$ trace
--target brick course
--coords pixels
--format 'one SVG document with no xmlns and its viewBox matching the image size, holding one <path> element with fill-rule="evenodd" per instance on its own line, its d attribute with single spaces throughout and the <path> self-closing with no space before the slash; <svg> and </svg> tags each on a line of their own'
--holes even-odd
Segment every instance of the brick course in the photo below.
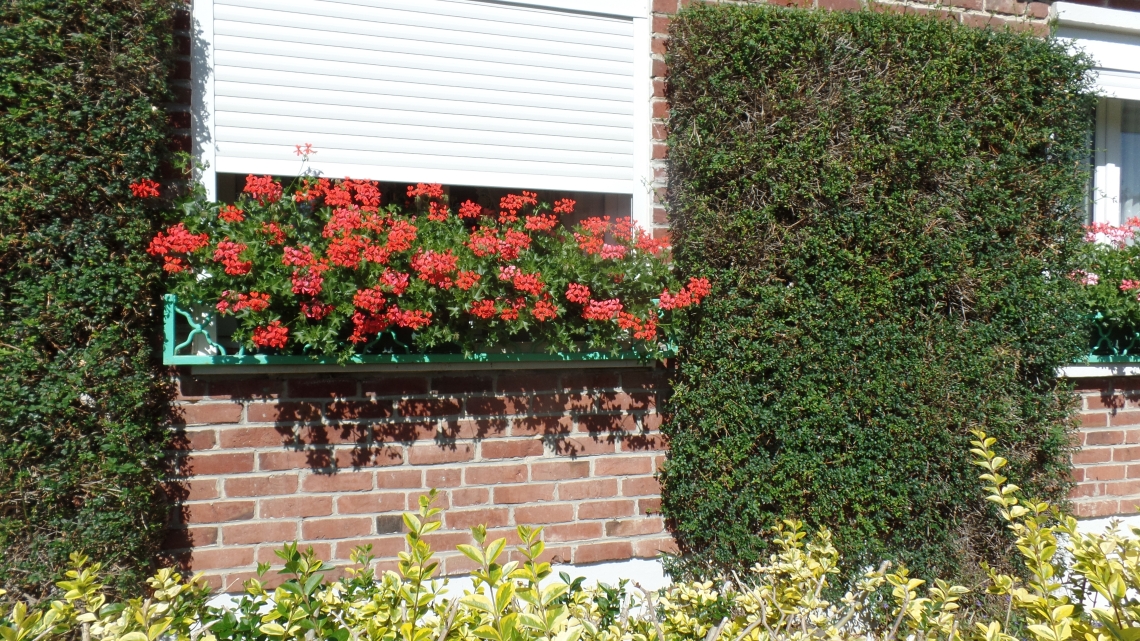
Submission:
<svg viewBox="0 0 1140 641">
<path fill-rule="evenodd" d="M 659 487 L 654 475 L 664 458 L 665 441 L 659 432 L 658 395 L 664 388 L 663 369 L 630 370 L 426 374 L 421 377 L 376 375 L 226 377 L 178 375 L 179 396 L 172 407 L 176 443 L 169 454 L 181 476 L 170 491 L 177 500 L 167 545 L 169 554 L 193 571 L 202 570 L 216 587 L 235 591 L 261 561 L 275 562 L 272 551 L 291 539 L 314 547 L 334 563 L 344 564 L 355 544 L 373 543 L 383 565 L 403 549 L 400 513 L 416 507 L 419 496 L 436 487 L 445 525 L 432 540 L 448 573 L 469 571 L 453 544 L 468 541 L 467 529 L 481 522 L 512 540 L 511 528 L 519 524 L 545 525 L 551 560 L 578 563 L 656 556 L 660 550 L 675 550 L 659 514 Z"/>
<path fill-rule="evenodd" d="M 1075 383 L 1081 396 L 1080 427 L 1075 437 L 1079 448 L 1072 456 L 1075 487 L 1070 497 L 1077 517 L 1101 517 L 1135 514 L 1140 502 L 1140 377 L 1116 377 L 1100 379 L 1077 379 Z"/>
</svg>

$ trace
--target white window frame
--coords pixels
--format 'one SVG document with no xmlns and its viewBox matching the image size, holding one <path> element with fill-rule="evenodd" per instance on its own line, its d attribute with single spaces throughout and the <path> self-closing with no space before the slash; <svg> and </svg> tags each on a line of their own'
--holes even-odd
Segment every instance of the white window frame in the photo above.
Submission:
<svg viewBox="0 0 1140 641">
<path fill-rule="evenodd" d="M 652 97 L 651 18 L 649 0 L 480 0 L 493 3 L 539 7 L 630 18 L 633 25 L 636 62 L 634 69 L 634 160 L 631 210 L 633 222 L 644 229 L 652 229 L 652 182 L 651 101 Z M 203 166 L 197 177 L 212 200 L 217 198 L 217 161 L 214 111 L 215 103 L 213 42 L 214 38 L 213 0 L 192 0 L 192 68 L 193 149 L 196 158 Z"/>
</svg>

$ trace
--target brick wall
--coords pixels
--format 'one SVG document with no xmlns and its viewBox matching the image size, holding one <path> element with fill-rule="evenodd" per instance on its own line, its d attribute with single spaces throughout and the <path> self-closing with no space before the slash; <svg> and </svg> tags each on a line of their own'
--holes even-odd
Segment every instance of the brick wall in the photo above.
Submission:
<svg viewBox="0 0 1140 641">
<path fill-rule="evenodd" d="M 970 26 L 1028 30 L 1043 36 L 1048 34 L 1049 3 L 1033 1 L 1004 0 L 772 0 L 775 5 L 838 10 L 868 10 L 935 15 Z M 693 0 L 651 0 L 652 12 L 652 80 L 654 89 L 651 109 L 652 147 L 651 161 L 654 194 L 652 218 L 655 238 L 668 236 L 668 222 L 665 202 L 668 183 L 667 139 L 669 107 L 666 98 L 668 72 L 665 62 L 670 17 L 682 7 L 691 4 Z M 1140 0 L 1079 0 L 1090 3 L 1129 3 L 1140 7 Z M 723 0 L 730 3 L 738 0 Z"/>
<path fill-rule="evenodd" d="M 663 371 L 639 368 L 622 370 L 513 371 L 483 374 L 445 373 L 421 375 L 255 376 L 232 378 L 178 376 L 180 393 L 173 407 L 177 432 L 176 458 L 181 479 L 170 488 L 177 501 L 167 549 L 189 569 L 204 571 L 215 586 L 234 591 L 253 573 L 256 562 L 275 562 L 274 549 L 295 539 L 314 547 L 324 559 L 344 564 L 354 546 L 370 543 L 386 568 L 404 548 L 400 513 L 416 506 L 418 497 L 432 487 L 440 491 L 438 506 L 445 508 L 444 527 L 430 537 L 434 548 L 443 553 L 442 571 L 449 574 L 468 572 L 471 563 L 453 550 L 457 543 L 470 542 L 465 530 L 480 523 L 513 540 L 514 524 L 545 524 L 546 557 L 559 562 L 588 563 L 652 556 L 674 547 L 658 515 L 659 487 L 653 474 L 665 455 L 656 406 Z"/>
<path fill-rule="evenodd" d="M 1140 506 L 1140 377 L 1117 377 L 1101 379 L 1076 379 L 1077 388 L 1082 397 L 1081 422 L 1079 437 L 1080 450 L 1073 455 L 1075 488 L 1072 497 L 1074 512 L 1079 517 L 1100 517 L 1135 514 Z"/>
</svg>

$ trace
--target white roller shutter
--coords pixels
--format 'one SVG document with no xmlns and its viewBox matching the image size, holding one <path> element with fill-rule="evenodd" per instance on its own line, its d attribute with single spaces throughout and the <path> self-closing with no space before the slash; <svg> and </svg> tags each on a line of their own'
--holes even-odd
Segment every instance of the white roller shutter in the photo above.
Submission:
<svg viewBox="0 0 1140 641">
<path fill-rule="evenodd" d="M 195 79 L 204 87 L 202 106 L 213 117 L 199 137 L 214 141 L 205 157 L 217 172 L 292 175 L 301 169 L 292 145 L 310 142 L 316 150 L 311 166 L 326 175 L 395 181 L 634 194 L 648 160 L 639 158 L 643 139 L 635 120 L 641 118 L 647 130 L 647 96 L 636 90 L 644 72 L 639 67 L 637 40 L 634 17 L 644 6 L 643 0 L 589 0 L 503 3 L 477 0 L 197 0 L 195 16 L 209 42 L 209 77 Z M 572 5 L 606 13 L 566 10 Z"/>
</svg>

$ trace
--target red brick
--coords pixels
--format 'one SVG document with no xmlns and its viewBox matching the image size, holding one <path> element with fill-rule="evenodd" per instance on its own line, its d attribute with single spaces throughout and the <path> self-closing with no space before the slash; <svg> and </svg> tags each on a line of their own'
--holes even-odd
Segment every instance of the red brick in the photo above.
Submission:
<svg viewBox="0 0 1140 641">
<path fill-rule="evenodd" d="M 1084 468 L 1071 468 L 1069 472 L 1071 482 L 1077 483 L 1081 482 L 1085 480 L 1084 472 Z"/>
<path fill-rule="evenodd" d="M 574 456 L 586 456 L 602 454 L 613 454 L 616 450 L 616 444 L 605 438 L 579 437 L 575 438 L 561 438 L 555 441 L 552 449 L 557 455 Z"/>
<path fill-rule="evenodd" d="M 1125 481 L 1107 482 L 1103 484 L 1102 490 L 1102 494 L 1106 496 L 1114 496 L 1121 497 L 1140 494 L 1140 480 L 1129 480 Z"/>
<path fill-rule="evenodd" d="M 533 456 L 541 456 L 544 452 L 544 447 L 541 440 L 533 439 L 514 439 L 498 441 L 484 441 L 480 443 L 480 454 L 483 459 L 523 458 Z"/>
<path fill-rule="evenodd" d="M 577 518 L 581 520 L 601 519 L 633 516 L 635 512 L 633 500 L 602 500 L 579 503 Z"/>
<path fill-rule="evenodd" d="M 605 536 L 610 537 L 628 537 L 664 533 L 664 521 L 659 517 L 647 517 L 630 519 L 612 520 L 605 523 Z"/>
<path fill-rule="evenodd" d="M 515 374 L 500 374 L 496 383 L 496 390 L 500 393 L 519 393 L 553 391 L 559 388 L 559 379 L 556 374 L 535 372 L 527 372 Z"/>
<path fill-rule="evenodd" d="M 194 403 L 177 405 L 172 408 L 174 424 L 197 425 L 195 424 L 215 424 L 236 423 L 241 420 L 242 412 L 242 406 L 237 403 Z"/>
<path fill-rule="evenodd" d="M 1140 411 L 1123 411 L 1109 415 L 1109 421 L 1112 426 L 1124 426 L 1140 424 Z"/>
<path fill-rule="evenodd" d="M 1117 409 L 1125 407 L 1125 397 L 1120 394 L 1090 395 L 1085 397 L 1088 409 Z"/>
<path fill-rule="evenodd" d="M 619 374 L 613 371 L 599 370 L 587 370 L 581 372 L 564 374 L 561 378 L 561 388 L 566 391 L 574 391 L 616 388 L 621 386 Z"/>
<path fill-rule="evenodd" d="M 1102 481 L 1111 480 L 1119 480 L 1125 478 L 1126 465 L 1111 465 L 1109 466 L 1097 466 L 1085 468 L 1085 479 L 1090 480 L 1098 480 Z"/>
<path fill-rule="evenodd" d="M 576 500 L 610 498 L 617 496 L 618 490 L 618 480 L 610 478 L 602 479 L 587 479 L 589 480 L 562 482 L 558 483 L 558 495 L 560 500 Z"/>
<path fill-rule="evenodd" d="M 400 423 L 380 423 L 372 425 L 373 434 L 376 441 L 381 442 L 412 442 L 418 440 L 430 440 L 435 438 L 437 434 L 437 427 L 435 422 L 402 422 Z"/>
<path fill-rule="evenodd" d="M 595 395 L 595 402 L 600 410 L 607 411 L 637 411 L 654 409 L 656 405 L 656 395 L 652 393 L 605 392 Z"/>
<path fill-rule="evenodd" d="M 259 501 L 259 518 L 279 518 L 328 516 L 332 514 L 333 501 L 331 496 L 317 496 L 305 495 L 279 498 L 263 499 Z"/>
<path fill-rule="evenodd" d="M 199 451 L 212 449 L 216 444 L 215 430 L 211 429 L 178 431 L 172 435 L 170 449 L 184 451 Z"/>
<path fill-rule="evenodd" d="M 258 452 L 258 466 L 261 471 L 269 471 L 303 469 L 317 469 L 328 468 L 333 465 L 333 451 L 326 449 L 316 449 Z"/>
<path fill-rule="evenodd" d="M 543 531 L 543 540 L 549 542 L 558 542 L 602 539 L 603 529 L 602 523 L 597 521 L 581 522 L 546 526 Z"/>
<path fill-rule="evenodd" d="M 1107 500 L 1087 502 L 1077 502 L 1073 504 L 1075 516 L 1083 518 L 1113 516 L 1118 514 L 1118 509 L 1119 503 L 1115 498 L 1111 500 Z"/>
<path fill-rule="evenodd" d="M 345 540 L 336 542 L 336 552 L 328 557 L 339 560 L 349 559 L 352 551 L 357 548 L 372 545 L 371 553 L 382 559 L 395 557 L 401 552 L 406 550 L 405 538 L 401 536 L 389 536 L 386 537 Z"/>
<path fill-rule="evenodd" d="M 1098 494 L 1099 484 L 1095 483 L 1077 484 L 1070 492 L 1068 496 L 1069 499 L 1073 499 L 1096 496 Z"/>
<path fill-rule="evenodd" d="M 628 370 L 623 370 L 621 374 L 621 386 L 624 391 L 628 392 L 636 390 L 656 390 L 664 385 L 663 381 L 662 370 L 656 369 L 632 369 Z"/>
<path fill-rule="evenodd" d="M 222 528 L 222 543 L 227 546 L 245 544 L 276 543 L 297 540 L 297 522 L 290 520 L 276 520 L 272 521 L 229 525 Z"/>
<path fill-rule="evenodd" d="M 490 504 L 490 490 L 485 488 L 463 488 L 450 491 L 452 504 L 459 507 Z"/>
<path fill-rule="evenodd" d="M 524 396 L 507 396 L 505 397 L 478 397 L 468 398 L 466 402 L 466 410 L 469 415 L 494 415 L 499 416 L 506 415 L 527 414 L 529 406 L 529 398 Z"/>
<path fill-rule="evenodd" d="M 494 380 L 491 376 L 477 375 L 465 375 L 463 376 L 435 376 L 431 378 L 430 392 L 440 394 L 467 394 L 488 392 L 494 392 Z"/>
<path fill-rule="evenodd" d="M 652 476 L 643 477 L 627 478 L 622 480 L 622 496 L 628 496 L 659 495 L 661 491 L 659 482 Z"/>
<path fill-rule="evenodd" d="M 294 399 L 307 398 L 340 398 L 353 397 L 357 395 L 357 381 L 349 379 L 312 379 L 292 380 L 288 381 L 288 397 Z"/>
<path fill-rule="evenodd" d="M 184 522 L 188 524 L 194 524 L 217 523 L 253 519 L 255 512 L 255 503 L 251 501 L 210 501 L 212 502 L 190 504 L 182 507 L 184 514 Z"/>
<path fill-rule="evenodd" d="M 644 515 L 661 513 L 661 498 L 641 498 L 637 500 L 638 506 L 638 514 Z"/>
<path fill-rule="evenodd" d="M 380 471 L 376 472 L 376 486 L 381 489 L 406 488 L 417 489 L 423 487 L 422 478 L 422 471 L 417 469 L 402 469 L 396 470 Z"/>
<path fill-rule="evenodd" d="M 434 550 L 446 552 L 455 550 L 457 545 L 474 543 L 470 532 L 437 532 L 425 536 L 424 540 L 428 542 Z M 488 540 L 493 540 L 496 536 L 488 536 Z"/>
<path fill-rule="evenodd" d="M 674 540 L 670 537 L 664 537 L 638 541 L 634 543 L 634 558 L 651 558 L 659 556 L 661 553 L 678 554 L 679 550 Z"/>
<path fill-rule="evenodd" d="M 817 7 L 823 9 L 846 11 L 856 11 L 862 9 L 862 4 L 857 0 L 817 0 Z"/>
<path fill-rule="evenodd" d="M 578 564 L 595 563 L 605 561 L 625 560 L 633 557 L 633 545 L 627 541 L 594 543 L 580 545 L 574 550 L 573 563 Z"/>
<path fill-rule="evenodd" d="M 678 0 L 653 0 L 652 9 L 654 13 L 675 13 L 678 9 Z"/>
<path fill-rule="evenodd" d="M 590 463 L 586 461 L 553 461 L 551 462 L 536 462 L 531 465 L 531 478 L 535 481 L 557 480 L 579 478 L 585 478 L 590 476 Z"/>
<path fill-rule="evenodd" d="M 665 55 L 666 51 L 667 36 L 655 35 L 651 40 L 651 54 Z"/>
<path fill-rule="evenodd" d="M 195 572 L 214 569 L 225 569 L 249 566 L 253 564 L 253 547 L 243 548 L 196 549 L 191 552 L 188 563 L 189 569 Z"/>
<path fill-rule="evenodd" d="M 1124 443 L 1124 431 L 1111 430 L 1109 431 L 1090 431 L 1084 433 L 1086 445 L 1115 445 Z"/>
<path fill-rule="evenodd" d="M 638 430 L 636 420 L 632 415 L 626 414 L 621 415 L 597 414 L 579 416 L 577 431 L 594 433 L 613 432 L 634 432 Z"/>
<path fill-rule="evenodd" d="M 448 510 L 445 514 L 447 529 L 461 529 L 466 530 L 478 525 L 484 525 L 488 527 L 498 527 L 510 525 L 510 510 L 506 508 L 481 508 L 469 510 Z"/>
<path fill-rule="evenodd" d="M 267 447 L 276 447 L 289 444 L 295 441 L 292 427 L 234 427 L 219 430 L 219 440 L 221 448 L 226 449 Z"/>
<path fill-rule="evenodd" d="M 190 501 L 211 499 L 215 499 L 221 496 L 219 489 L 221 479 L 190 479 L 176 482 L 177 489 L 173 489 L 170 495 L 177 500 Z"/>
<path fill-rule="evenodd" d="M 209 397 L 216 400 L 229 399 L 270 399 L 280 397 L 283 386 L 282 381 L 261 377 L 243 377 L 234 379 L 221 379 L 211 378 L 209 385 Z"/>
<path fill-rule="evenodd" d="M 370 401 L 335 401 L 326 406 L 326 414 L 330 419 L 341 420 L 370 419 L 388 418 L 394 414 L 392 401 L 387 400 L 379 401 L 374 400 Z"/>
<path fill-rule="evenodd" d="M 451 554 L 439 557 L 441 564 L 441 574 L 447 576 L 453 576 L 469 574 L 476 569 L 482 566 L 462 554 Z"/>
<path fill-rule="evenodd" d="M 202 547 L 216 545 L 218 537 L 218 527 L 196 527 L 167 530 L 163 545 L 163 550 L 184 549 L 194 547 Z"/>
<path fill-rule="evenodd" d="M 1125 430 L 1125 443 L 1130 444 L 1136 444 L 1140 443 L 1140 430 L 1136 429 L 1132 429 L 1128 430 Z"/>
<path fill-rule="evenodd" d="M 522 485 L 496 487 L 493 491 L 494 502 L 498 505 L 528 503 L 543 501 L 551 501 L 554 497 L 555 484 L 543 484 L 531 483 Z"/>
<path fill-rule="evenodd" d="M 592 409 L 594 401 L 593 397 L 587 394 L 577 393 L 550 393 L 536 395 L 532 403 L 533 413 L 558 413 L 566 411 L 585 412 Z"/>
<path fill-rule="evenodd" d="M 667 77 L 668 73 L 668 68 L 664 61 L 656 57 L 652 62 L 651 77 Z M 666 137 L 661 135 L 660 139 L 664 139 Z"/>
<path fill-rule="evenodd" d="M 445 444 L 422 444 L 412 445 L 407 448 L 408 462 L 412 465 L 429 465 L 470 461 L 474 459 L 474 447 L 468 443 Z"/>
<path fill-rule="evenodd" d="M 292 494 L 297 491 L 299 476 L 295 474 L 280 474 L 276 475 L 251 477 L 229 477 L 224 480 L 224 486 L 227 497 L 253 497 Z"/>
<path fill-rule="evenodd" d="M 177 390 L 175 396 L 175 400 L 184 401 L 191 401 L 200 400 L 208 397 L 209 384 L 204 380 L 199 378 L 187 376 L 177 376 L 175 379 Z"/>
<path fill-rule="evenodd" d="M 353 517 L 351 518 L 337 518 L 314 520 L 307 520 L 302 523 L 302 538 L 306 540 L 318 539 L 317 540 L 337 539 L 362 536 L 370 534 L 372 530 L 372 519 L 367 517 Z"/>
<path fill-rule="evenodd" d="M 187 458 L 186 463 L 183 467 L 187 474 L 196 476 L 203 475 L 237 474 L 253 471 L 254 454 L 250 453 L 214 453 L 210 454 L 196 453 Z"/>
<path fill-rule="evenodd" d="M 384 467 L 400 466 L 403 462 L 403 447 L 387 445 L 380 447 L 359 446 L 348 448 L 338 448 L 336 452 L 336 467 L 342 469 L 371 467 L 369 466 Z"/>
<path fill-rule="evenodd" d="M 369 490 L 373 488 L 373 472 L 351 472 L 346 471 L 330 474 L 307 474 L 302 482 L 302 492 L 340 492 Z"/>
<path fill-rule="evenodd" d="M 362 395 L 369 396 L 397 396 L 420 395 L 429 393 L 427 379 L 423 377 L 390 377 L 361 381 L 361 387 Z"/>
<path fill-rule="evenodd" d="M 483 485 L 525 483 L 528 479 L 528 467 L 524 464 L 509 465 L 479 466 L 465 468 L 465 485 Z"/>
<path fill-rule="evenodd" d="M 247 421 L 252 423 L 275 422 L 303 422 L 320 420 L 320 405 L 312 403 L 300 402 L 279 402 L 277 403 L 250 403 L 247 407 Z"/>
<path fill-rule="evenodd" d="M 1130 447 L 1118 447 L 1110 449 L 1113 460 L 1119 462 L 1131 462 L 1140 460 L 1140 446 L 1134 446 Z M 1077 463 L 1077 455 L 1085 453 L 1083 449 L 1082 451 L 1074 454 L 1074 463 Z M 1102 461 L 1081 461 L 1084 462 L 1104 462 Z"/>
<path fill-rule="evenodd" d="M 662 119 L 667 119 L 669 116 L 669 105 L 667 101 L 659 100 L 655 100 L 651 102 L 651 113 L 653 118 Z"/>
<path fill-rule="evenodd" d="M 415 399 L 403 399 L 398 402 L 399 415 L 409 417 L 445 416 L 460 414 L 460 404 L 458 399 L 450 398 L 419 398 Z"/>
<path fill-rule="evenodd" d="M 1080 415 L 1080 421 L 1081 427 L 1106 427 L 1108 424 L 1108 414 L 1103 412 L 1096 413 L 1086 412 L 1082 412 Z"/>
<path fill-rule="evenodd" d="M 513 419 L 511 423 L 511 436 L 517 436 L 552 435 L 567 434 L 573 430 L 573 422 L 571 418 L 566 416 L 553 416 L 549 417 L 527 417 Z"/>
<path fill-rule="evenodd" d="M 452 469 L 431 469 L 425 470 L 425 476 L 424 487 L 431 489 L 457 487 L 462 484 L 462 468 L 454 468 Z"/>
<path fill-rule="evenodd" d="M 636 433 L 623 436 L 621 439 L 621 451 L 626 452 L 644 452 L 665 451 L 669 449 L 667 438 L 659 433 L 655 434 Z"/>
<path fill-rule="evenodd" d="M 337 513 L 344 514 L 381 513 L 406 510 L 409 504 L 405 493 L 399 492 L 379 492 L 364 494 L 353 494 L 336 497 Z"/>
<path fill-rule="evenodd" d="M 574 521 L 574 506 L 570 504 L 541 504 L 539 505 L 527 506 L 521 505 L 514 508 L 514 515 L 515 523 L 519 525 L 536 525 L 552 523 L 565 523 Z"/>
<path fill-rule="evenodd" d="M 594 472 L 596 476 L 622 476 L 652 474 L 653 463 L 651 456 L 627 456 L 625 457 L 607 457 L 598 459 L 594 464 Z"/>
</svg>

